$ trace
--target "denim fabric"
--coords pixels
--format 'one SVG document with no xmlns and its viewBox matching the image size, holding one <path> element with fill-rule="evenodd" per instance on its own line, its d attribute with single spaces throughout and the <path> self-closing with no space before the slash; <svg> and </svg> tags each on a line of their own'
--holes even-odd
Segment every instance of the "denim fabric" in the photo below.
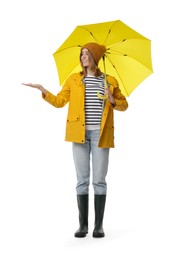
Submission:
<svg viewBox="0 0 176 260">
<path fill-rule="evenodd" d="M 77 181 L 76 190 L 78 195 L 87 194 L 89 193 L 90 176 L 90 172 L 92 168 L 92 182 L 94 190 L 94 194 L 99 195 L 106 194 L 107 188 L 107 184 L 105 179 L 107 174 L 109 159 L 109 148 L 99 148 L 98 145 L 100 133 L 100 130 L 86 130 L 86 135 L 85 142 L 84 144 L 74 143 L 73 144 L 73 155 L 76 171 L 77 177 Z"/>
</svg>

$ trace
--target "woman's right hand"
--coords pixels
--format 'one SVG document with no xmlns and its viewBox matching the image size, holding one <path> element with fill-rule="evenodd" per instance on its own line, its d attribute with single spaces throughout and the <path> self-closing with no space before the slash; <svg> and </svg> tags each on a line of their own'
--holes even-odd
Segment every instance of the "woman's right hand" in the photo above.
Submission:
<svg viewBox="0 0 176 260">
<path fill-rule="evenodd" d="M 39 89 L 40 90 L 44 89 L 43 88 L 43 86 L 39 84 L 27 83 L 22 83 L 22 85 L 28 86 Z"/>
<path fill-rule="evenodd" d="M 47 93 L 47 91 L 43 86 L 39 84 L 27 83 L 22 83 L 22 85 L 28 86 L 38 89 L 42 92 L 43 96 L 45 97 Z"/>
</svg>

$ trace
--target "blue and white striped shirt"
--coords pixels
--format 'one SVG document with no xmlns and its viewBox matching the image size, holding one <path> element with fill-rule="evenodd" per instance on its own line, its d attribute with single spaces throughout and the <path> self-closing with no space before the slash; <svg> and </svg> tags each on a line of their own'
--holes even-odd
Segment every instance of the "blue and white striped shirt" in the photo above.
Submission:
<svg viewBox="0 0 176 260">
<path fill-rule="evenodd" d="M 85 121 L 87 129 L 94 129 L 98 129 L 101 123 L 102 113 L 103 109 L 103 105 L 104 101 L 98 97 L 97 92 L 98 94 L 99 91 L 100 95 L 104 95 L 105 88 L 104 81 L 104 76 L 102 75 L 98 77 L 92 76 L 93 75 L 89 75 L 84 77 L 85 89 Z"/>
</svg>

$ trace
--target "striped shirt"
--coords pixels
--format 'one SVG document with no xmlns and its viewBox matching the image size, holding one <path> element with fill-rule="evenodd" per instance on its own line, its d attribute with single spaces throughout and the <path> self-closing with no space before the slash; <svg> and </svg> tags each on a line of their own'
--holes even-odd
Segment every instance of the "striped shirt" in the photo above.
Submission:
<svg viewBox="0 0 176 260">
<path fill-rule="evenodd" d="M 103 107 L 103 102 L 105 102 L 101 99 L 99 99 L 97 94 L 99 91 L 100 95 L 104 95 L 105 87 L 104 83 L 104 79 L 103 75 L 102 75 L 98 77 L 87 75 L 89 76 L 85 76 L 84 80 L 85 86 L 85 120 L 86 128 L 91 130 L 96 129 L 97 129 L 100 127 L 102 115 Z"/>
</svg>

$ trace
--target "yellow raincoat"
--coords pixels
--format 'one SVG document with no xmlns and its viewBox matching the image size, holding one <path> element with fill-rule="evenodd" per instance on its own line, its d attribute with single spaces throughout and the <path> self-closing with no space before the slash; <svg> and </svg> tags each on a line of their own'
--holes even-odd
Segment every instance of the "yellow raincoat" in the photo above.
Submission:
<svg viewBox="0 0 176 260">
<path fill-rule="evenodd" d="M 47 92 L 46 96 L 43 95 L 43 99 L 55 107 L 60 108 L 64 106 L 69 102 L 67 119 L 66 126 L 66 130 L 65 141 L 75 142 L 80 143 L 85 143 L 85 119 L 84 102 L 85 90 L 83 80 L 83 76 L 79 73 L 74 73 L 67 79 L 61 91 L 56 95 L 51 94 L 53 93 Z M 100 137 L 98 147 L 105 148 L 114 148 L 114 125 L 113 110 L 115 109 L 121 111 L 125 111 L 128 106 L 125 96 L 123 96 L 118 86 L 118 83 L 114 77 L 107 75 L 107 81 L 111 92 L 112 92 L 116 102 L 116 106 L 112 107 L 111 103 L 106 99 L 104 108 L 103 112 L 100 130 Z"/>
</svg>

